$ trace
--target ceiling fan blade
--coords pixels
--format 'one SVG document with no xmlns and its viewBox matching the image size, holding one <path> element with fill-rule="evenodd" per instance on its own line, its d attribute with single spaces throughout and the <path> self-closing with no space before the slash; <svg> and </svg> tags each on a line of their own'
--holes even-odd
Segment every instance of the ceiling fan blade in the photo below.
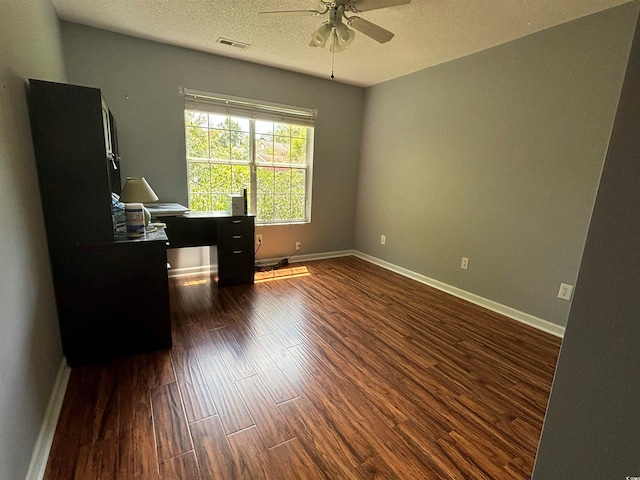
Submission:
<svg viewBox="0 0 640 480">
<path fill-rule="evenodd" d="M 389 41 L 394 37 L 393 33 L 381 27 L 359 17 L 350 17 L 348 20 L 348 24 L 354 29 L 366 35 L 380 43 L 385 43 Z"/>
<path fill-rule="evenodd" d="M 290 10 L 288 11 L 267 11 L 258 13 L 259 16 L 268 17 L 286 17 L 309 16 L 315 16 L 320 15 L 325 12 L 314 10 Z"/>
<path fill-rule="evenodd" d="M 378 9 L 408 4 L 412 1 L 410 0 L 353 0 L 351 6 L 355 12 L 363 12 Z"/>
</svg>

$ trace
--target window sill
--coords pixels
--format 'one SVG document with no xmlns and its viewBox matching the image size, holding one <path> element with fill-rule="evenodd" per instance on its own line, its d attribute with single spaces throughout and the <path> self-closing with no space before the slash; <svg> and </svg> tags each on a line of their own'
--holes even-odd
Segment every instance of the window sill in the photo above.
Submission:
<svg viewBox="0 0 640 480">
<path fill-rule="evenodd" d="M 258 227 L 275 226 L 300 225 L 309 224 L 312 222 L 309 220 L 293 221 L 287 222 L 289 221 L 271 222 L 260 222 L 256 220 L 255 224 L 257 228 Z"/>
</svg>

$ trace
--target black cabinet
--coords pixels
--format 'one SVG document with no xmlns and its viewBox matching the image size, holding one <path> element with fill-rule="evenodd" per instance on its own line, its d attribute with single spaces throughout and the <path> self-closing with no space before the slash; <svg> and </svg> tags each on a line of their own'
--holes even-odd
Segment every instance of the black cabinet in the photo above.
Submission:
<svg viewBox="0 0 640 480">
<path fill-rule="evenodd" d="M 51 257 L 57 301 L 61 334 L 66 358 L 71 367 L 99 362 L 109 359 L 166 348 L 172 347 L 166 256 L 166 235 L 162 232 L 137 241 L 124 240 L 109 243 L 57 249 Z"/>
<path fill-rule="evenodd" d="M 115 118 L 98 89 L 30 79 L 29 104 L 34 147 L 63 347 L 69 365 L 73 367 L 171 346 L 171 333 L 166 261 L 166 235 L 162 232 L 135 241 L 116 236 L 111 208 L 111 192 L 120 193 L 121 182 Z"/>
<path fill-rule="evenodd" d="M 110 113 L 99 89 L 35 80 L 30 80 L 30 113 L 34 145 L 38 170 L 39 183 L 49 247 L 54 248 L 71 245 L 114 241 L 114 230 L 111 209 L 111 191 L 119 192 L 120 186 L 119 170 L 114 159 L 115 134 L 111 130 Z"/>
<path fill-rule="evenodd" d="M 233 217 L 220 219 L 218 225 L 217 245 L 218 249 L 218 286 L 224 286 L 253 283 L 255 266 L 254 245 L 254 217 L 246 216 Z"/>
</svg>

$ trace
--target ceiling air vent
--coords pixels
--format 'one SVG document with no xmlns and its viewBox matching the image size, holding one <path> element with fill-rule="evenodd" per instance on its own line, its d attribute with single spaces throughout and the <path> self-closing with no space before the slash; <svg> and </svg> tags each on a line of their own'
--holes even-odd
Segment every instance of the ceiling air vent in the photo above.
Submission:
<svg viewBox="0 0 640 480">
<path fill-rule="evenodd" d="M 216 40 L 216 44 L 217 43 L 238 48 L 243 50 L 249 48 L 250 45 L 248 44 L 232 40 L 220 37 Z"/>
</svg>

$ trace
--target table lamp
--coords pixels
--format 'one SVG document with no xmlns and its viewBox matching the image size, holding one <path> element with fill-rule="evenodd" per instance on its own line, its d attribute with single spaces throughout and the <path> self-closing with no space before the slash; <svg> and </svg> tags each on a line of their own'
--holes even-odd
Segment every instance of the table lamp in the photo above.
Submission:
<svg viewBox="0 0 640 480">
<path fill-rule="evenodd" d="M 145 179 L 144 177 L 127 177 L 127 179 L 120 195 L 120 201 L 124 203 L 149 203 L 157 201 L 158 197 Z M 145 221 L 145 226 L 148 226 L 151 216 L 149 212 L 143 205 L 143 210 Z"/>
</svg>

